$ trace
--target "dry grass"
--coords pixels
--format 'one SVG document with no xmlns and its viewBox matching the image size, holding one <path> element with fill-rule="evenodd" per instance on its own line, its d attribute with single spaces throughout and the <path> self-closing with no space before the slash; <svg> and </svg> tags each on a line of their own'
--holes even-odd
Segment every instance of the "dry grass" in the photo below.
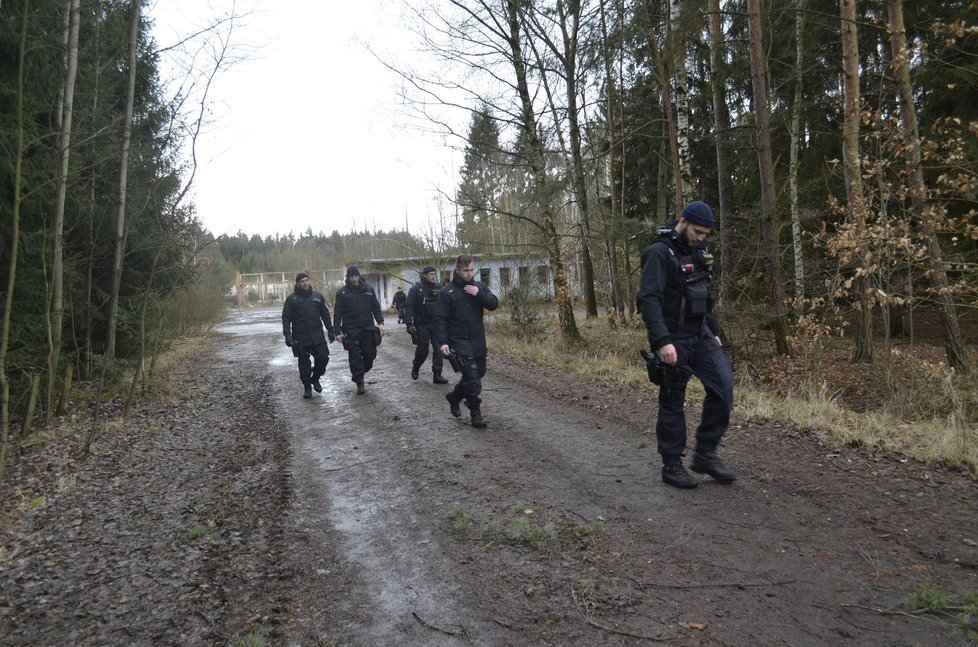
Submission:
<svg viewBox="0 0 978 647">
<path fill-rule="evenodd" d="M 978 407 L 975 402 L 978 387 L 974 380 L 956 376 L 940 363 L 940 346 L 922 346 L 918 340 L 910 353 L 895 346 L 885 360 L 873 365 L 853 365 L 846 361 L 820 361 L 825 357 L 847 357 L 851 352 L 847 339 L 822 341 L 815 358 L 801 354 L 793 359 L 762 354 L 761 345 L 749 341 L 733 349 L 737 385 L 735 416 L 748 420 L 770 420 L 816 434 L 827 441 L 901 453 L 928 463 L 964 467 L 978 474 Z M 505 354 L 541 365 L 557 368 L 575 377 L 600 380 L 611 386 L 650 389 L 639 348 L 647 347 L 646 330 L 636 323 L 613 329 L 605 318 L 577 321 L 584 341 L 572 349 L 560 335 L 553 317 L 546 319 L 547 334 L 525 341 L 505 320 L 496 317 L 488 328 L 490 349 L 505 348 Z M 702 393 L 698 381 L 690 382 L 692 400 Z"/>
</svg>

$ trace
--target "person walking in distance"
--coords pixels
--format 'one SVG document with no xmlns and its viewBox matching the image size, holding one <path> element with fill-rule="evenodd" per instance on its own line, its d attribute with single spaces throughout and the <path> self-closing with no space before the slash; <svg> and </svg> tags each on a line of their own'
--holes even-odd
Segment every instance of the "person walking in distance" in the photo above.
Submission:
<svg viewBox="0 0 978 647">
<path fill-rule="evenodd" d="M 728 426 L 733 404 L 733 378 L 731 364 L 721 345 L 713 312 L 714 299 L 711 289 L 711 258 L 706 252 L 706 236 L 714 227 L 713 211 L 706 202 L 696 201 L 685 205 L 675 226 L 660 229 L 659 235 L 643 253 L 641 258 L 642 272 L 637 304 L 646 325 L 650 344 L 664 368 L 658 398 L 658 415 L 656 429 L 658 449 L 663 461 L 662 480 L 669 485 L 681 488 L 695 488 L 699 483 L 683 466 L 682 457 L 688 439 L 684 409 L 686 387 L 690 376 L 695 375 L 703 384 L 706 394 L 703 404 L 701 421 L 696 430 L 696 443 L 690 468 L 693 472 L 707 474 L 720 483 L 730 483 L 736 480 L 736 474 L 724 465 L 716 452 Z"/>
<path fill-rule="evenodd" d="M 335 338 L 342 342 L 349 355 L 349 365 L 353 381 L 356 385 L 358 394 L 365 394 L 364 375 L 372 369 L 384 330 L 384 321 L 379 302 L 372 287 L 362 280 L 358 268 L 350 265 L 346 272 L 346 284 L 337 292 L 334 304 L 334 327 L 340 331 Z"/>
<path fill-rule="evenodd" d="M 471 255 L 458 255 L 452 280 L 440 290 L 438 305 L 435 312 L 435 341 L 442 355 L 446 357 L 453 352 L 457 354 L 461 365 L 461 379 L 446 396 L 453 416 L 457 418 L 461 416 L 460 403 L 464 400 L 470 411 L 472 427 L 485 428 L 488 424 L 481 412 L 482 378 L 486 375 L 487 361 L 487 348 L 484 323 L 484 310 L 495 310 L 498 306 L 498 299 L 485 284 L 474 280 L 475 272 Z"/>
<path fill-rule="evenodd" d="M 307 273 L 301 272 L 296 274 L 294 292 L 285 299 L 282 312 L 283 333 L 286 345 L 290 347 L 297 360 L 300 379 L 303 385 L 303 398 L 311 398 L 313 388 L 317 392 L 323 392 L 320 380 L 325 371 L 329 358 L 329 350 L 324 332 L 324 327 L 330 343 L 335 339 L 334 330 L 326 300 L 320 292 L 313 290 Z"/>
<path fill-rule="evenodd" d="M 393 296 L 392 303 L 398 314 L 397 324 L 403 323 L 404 313 L 404 309 L 407 297 L 402 288 L 398 286 Z"/>
<path fill-rule="evenodd" d="M 432 346 L 432 361 L 433 383 L 438 384 L 447 384 L 448 380 L 443 377 L 443 356 L 434 339 L 435 312 L 438 304 L 438 297 L 441 287 L 437 283 L 437 270 L 431 265 L 422 268 L 419 281 L 409 290 L 404 309 L 404 321 L 407 331 L 416 347 L 411 373 L 412 379 L 418 380 L 420 368 L 426 360 L 429 352 L 429 346 Z"/>
</svg>

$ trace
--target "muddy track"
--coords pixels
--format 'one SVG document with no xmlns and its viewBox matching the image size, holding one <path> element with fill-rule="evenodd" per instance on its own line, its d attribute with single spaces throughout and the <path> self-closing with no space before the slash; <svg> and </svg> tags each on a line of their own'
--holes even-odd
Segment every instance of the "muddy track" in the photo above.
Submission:
<svg viewBox="0 0 978 647">
<path fill-rule="evenodd" d="M 978 524 L 978 485 L 967 475 L 848 448 L 824 447 L 807 434 L 737 419 L 722 452 L 741 480 L 727 487 L 705 479 L 697 490 L 681 491 L 661 484 L 651 427 L 653 393 L 622 391 L 557 375 L 491 353 L 483 400 L 489 429 L 477 430 L 449 415 L 443 387 L 432 384 L 426 366 L 417 382 L 409 378 L 411 348 L 401 326 L 385 339 L 364 395 L 356 395 L 342 350 L 335 344 L 322 393 L 303 401 L 292 354 L 282 343 L 275 312 L 248 311 L 222 328 L 223 336 L 179 378 L 198 387 L 195 396 L 145 413 L 123 434 L 102 441 L 100 461 L 86 461 L 76 482 L 51 493 L 48 503 L 20 517 L 4 531 L 0 576 L 15 586 L 0 593 L 0 644 L 228 644 L 249 632 L 261 633 L 274 645 L 648 645 L 662 640 L 675 645 L 965 645 L 968 640 L 948 622 L 895 613 L 904 597 L 929 583 L 958 596 L 978 589 L 978 551 L 972 535 Z M 127 603 L 120 605 L 97 587 L 109 569 Z M 102 512 L 106 500 L 126 502 L 121 511 Z M 106 533 L 111 518 L 127 532 Z M 96 552 L 88 536 L 102 534 Z M 128 567 L 113 570 L 126 555 Z"/>
</svg>

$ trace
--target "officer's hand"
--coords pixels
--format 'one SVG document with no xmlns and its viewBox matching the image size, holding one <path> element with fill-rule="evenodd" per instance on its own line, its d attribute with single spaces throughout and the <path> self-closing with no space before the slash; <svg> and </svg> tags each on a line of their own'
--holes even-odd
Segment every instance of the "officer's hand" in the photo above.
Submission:
<svg viewBox="0 0 978 647">
<path fill-rule="evenodd" d="M 673 366 L 677 365 L 678 361 L 678 354 L 676 348 L 673 344 L 667 344 L 658 350 L 661 361 L 668 365 Z"/>
<path fill-rule="evenodd" d="M 442 355 L 447 357 L 451 352 L 451 350 L 448 344 L 443 344 L 445 345 L 440 346 L 440 351 Z"/>
<path fill-rule="evenodd" d="M 384 336 L 385 334 L 385 328 L 383 324 L 379 324 L 378 326 L 381 336 Z"/>
<path fill-rule="evenodd" d="M 470 295 L 475 296 L 479 293 L 479 287 L 475 285 L 465 285 L 463 289 L 466 293 Z"/>
<path fill-rule="evenodd" d="M 331 344 L 332 343 L 337 339 L 333 330 L 328 330 L 330 331 L 327 331 L 328 340 Z"/>
<path fill-rule="evenodd" d="M 406 329 L 406 331 L 409 335 L 413 337 L 417 334 L 417 330 L 416 326 L 412 325 L 408 325 Z"/>
<path fill-rule="evenodd" d="M 344 335 L 341 333 L 335 335 L 335 339 L 340 342 L 342 343 L 344 339 Z"/>
<path fill-rule="evenodd" d="M 286 334 L 285 337 L 285 345 L 289 347 L 292 347 L 294 342 L 292 337 L 290 334 Z"/>
</svg>

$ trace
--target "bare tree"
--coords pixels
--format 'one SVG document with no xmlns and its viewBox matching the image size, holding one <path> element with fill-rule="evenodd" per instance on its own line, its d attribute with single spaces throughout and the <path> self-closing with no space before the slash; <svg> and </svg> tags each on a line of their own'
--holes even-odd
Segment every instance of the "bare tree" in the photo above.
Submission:
<svg viewBox="0 0 978 647">
<path fill-rule="evenodd" d="M 843 59 L 844 120 L 843 129 L 843 162 L 849 218 L 854 225 L 857 234 L 864 232 L 866 227 L 866 215 L 868 207 L 863 188 L 859 141 L 861 105 L 857 30 L 855 0 L 840 0 L 841 35 Z M 861 254 L 857 253 L 854 284 L 857 294 L 857 306 L 853 363 L 871 363 L 873 358 L 872 339 L 872 310 L 868 293 L 869 287 L 868 272 Z"/>
<path fill-rule="evenodd" d="M 782 292 L 779 229 L 776 205 L 769 111 L 768 89 L 761 23 L 760 0 L 748 0 L 749 47 L 753 96 L 753 106 L 756 128 L 757 150 L 761 192 L 761 214 L 765 248 L 768 297 L 768 304 L 773 313 L 773 323 L 777 352 L 786 355 L 792 354 L 788 339 Z"/>
<path fill-rule="evenodd" d="M 928 211 L 927 192 L 921 160 L 921 145 L 915 108 L 913 102 L 913 93 L 908 65 L 908 51 L 903 11 L 903 0 L 887 0 L 888 27 L 893 71 L 896 84 L 904 143 L 911 202 L 915 218 L 922 223 L 928 243 L 927 275 L 938 303 L 944 334 L 946 355 L 950 366 L 962 373 L 970 373 L 970 364 L 964 345 L 953 298 L 948 288 L 948 280 L 944 265 L 942 249 Z"/>
<path fill-rule="evenodd" d="M 66 67 L 62 97 L 59 140 L 58 144 L 59 166 L 57 182 L 55 213 L 53 219 L 52 278 L 48 359 L 47 364 L 48 376 L 46 394 L 45 419 L 49 422 L 54 408 L 54 393 L 58 375 L 62 340 L 64 308 L 64 234 L 65 206 L 68 182 L 70 147 L 74 108 L 74 94 L 78 65 L 78 40 L 80 16 L 80 0 L 68 0 L 67 13 L 68 26 L 67 35 Z"/>
<path fill-rule="evenodd" d="M 6 291 L 7 298 L 3 299 L 2 330 L 0 330 L 0 388 L 2 399 L 0 414 L 0 483 L 2 481 L 9 445 L 10 387 L 6 361 L 8 353 L 11 327 L 11 317 L 19 249 L 20 223 L 22 196 L 22 172 L 25 146 L 24 127 L 24 66 L 27 53 L 27 32 L 29 13 L 29 0 L 24 0 L 23 7 L 16 85 L 16 148 L 14 160 L 12 220 L 11 225 L 11 246 Z"/>
<path fill-rule="evenodd" d="M 722 62 L 724 46 L 720 0 L 709 0 L 710 62 L 712 103 L 714 111 L 715 141 L 718 181 L 718 207 L 720 250 L 720 304 L 732 303 L 734 293 L 734 278 L 733 274 L 735 265 L 733 235 L 731 223 L 733 207 L 733 184 L 730 168 L 731 151 L 730 146 L 731 131 L 729 110 L 726 98 L 726 79 L 725 68 Z"/>
<path fill-rule="evenodd" d="M 804 15 L 806 0 L 795 0 L 795 54 L 794 85 L 789 132 L 790 137 L 789 150 L 789 192 L 794 270 L 795 298 L 800 301 L 805 298 L 805 272 L 801 233 L 801 219 L 799 211 L 799 200 L 798 179 L 800 168 L 799 154 L 801 139 L 801 122 L 803 93 L 804 27 Z"/>
</svg>

